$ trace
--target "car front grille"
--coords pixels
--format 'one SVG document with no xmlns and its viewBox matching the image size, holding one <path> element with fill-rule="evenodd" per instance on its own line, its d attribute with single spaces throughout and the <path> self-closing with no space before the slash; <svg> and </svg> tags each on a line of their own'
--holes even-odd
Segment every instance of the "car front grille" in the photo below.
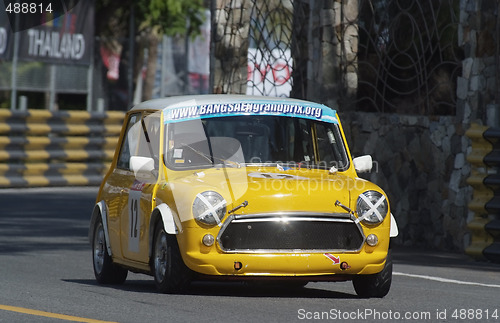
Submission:
<svg viewBox="0 0 500 323">
<path fill-rule="evenodd" d="M 222 250 L 228 252 L 308 252 L 331 251 L 356 251 L 360 250 L 365 239 L 361 227 L 350 218 L 348 214 L 301 214 L 232 215 L 227 219 L 218 236 L 218 243 Z"/>
</svg>

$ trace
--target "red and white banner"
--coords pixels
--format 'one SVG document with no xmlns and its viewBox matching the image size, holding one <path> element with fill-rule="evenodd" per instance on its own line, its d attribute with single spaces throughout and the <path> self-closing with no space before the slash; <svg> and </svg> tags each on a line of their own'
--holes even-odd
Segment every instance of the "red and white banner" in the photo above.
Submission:
<svg viewBox="0 0 500 323">
<path fill-rule="evenodd" d="M 275 49 L 271 51 L 266 51 L 256 48 L 248 48 L 248 64 L 247 95 L 260 95 L 289 97 L 292 87 L 292 81 L 291 77 L 292 69 L 292 63 L 291 52 L 289 49 L 283 50 L 279 49 Z"/>
</svg>

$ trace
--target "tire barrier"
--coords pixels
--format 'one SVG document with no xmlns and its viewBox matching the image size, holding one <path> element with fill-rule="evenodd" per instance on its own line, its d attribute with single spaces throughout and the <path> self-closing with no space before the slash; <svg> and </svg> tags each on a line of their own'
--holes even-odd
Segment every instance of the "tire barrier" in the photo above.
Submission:
<svg viewBox="0 0 500 323">
<path fill-rule="evenodd" d="M 500 164 L 500 128 L 490 128 L 486 126 L 481 126 L 477 124 L 472 124 L 470 129 L 466 132 L 466 136 L 471 139 L 472 148 L 471 153 L 467 156 L 467 160 L 471 165 L 471 176 L 467 179 L 467 183 L 473 187 L 473 198 L 469 205 L 469 209 L 474 212 L 474 218 L 467 224 L 471 232 L 471 245 L 466 249 L 466 253 L 476 258 L 485 258 L 493 262 L 500 263 L 500 175 L 498 171 Z"/>
<path fill-rule="evenodd" d="M 34 187 L 47 186 L 87 186 L 99 185 L 112 160 L 124 118 L 124 112 L 111 111 L 103 113 L 91 113 L 84 111 L 62 111 L 52 112 L 45 110 L 12 111 L 0 108 L 0 188 Z"/>
</svg>

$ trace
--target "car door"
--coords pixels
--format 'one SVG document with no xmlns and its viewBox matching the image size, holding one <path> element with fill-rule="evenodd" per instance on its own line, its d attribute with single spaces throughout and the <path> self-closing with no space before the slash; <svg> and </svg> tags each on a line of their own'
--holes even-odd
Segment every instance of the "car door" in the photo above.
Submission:
<svg viewBox="0 0 500 323">
<path fill-rule="evenodd" d="M 108 225 L 111 249 L 114 256 L 123 257 L 121 247 L 121 224 L 122 214 L 124 207 L 124 198 L 128 193 L 134 182 L 135 178 L 133 172 L 131 172 L 129 162 L 131 154 L 131 150 L 135 150 L 137 145 L 137 140 L 133 133 L 136 129 L 135 125 L 141 122 L 141 112 L 129 114 L 126 128 L 120 144 L 120 148 L 117 159 L 117 163 L 112 172 L 107 179 L 104 190 L 109 212 L 108 215 Z"/>
<path fill-rule="evenodd" d="M 130 157 L 136 156 L 150 158 L 154 161 L 154 172 L 148 178 L 134 173 L 129 164 L 129 185 L 122 195 L 120 227 L 120 233 L 121 249 L 123 257 L 130 260 L 146 263 L 149 261 L 149 227 L 151 212 L 154 207 L 153 194 L 155 186 L 157 182 L 159 166 L 159 143 L 161 127 L 160 126 L 160 113 L 149 113 L 145 112 L 140 121 L 133 125 L 130 130 Z"/>
</svg>

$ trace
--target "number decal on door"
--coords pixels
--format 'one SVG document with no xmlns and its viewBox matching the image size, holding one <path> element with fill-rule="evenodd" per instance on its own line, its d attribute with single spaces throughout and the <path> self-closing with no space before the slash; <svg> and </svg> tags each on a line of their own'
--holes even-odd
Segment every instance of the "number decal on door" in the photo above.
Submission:
<svg viewBox="0 0 500 323">
<path fill-rule="evenodd" d="M 134 252 L 139 252 L 140 229 L 141 221 L 141 214 L 140 203 L 142 192 L 144 185 L 143 183 L 135 182 L 131 188 L 129 192 L 128 207 L 129 218 L 128 231 L 128 247 L 129 251 Z"/>
<path fill-rule="evenodd" d="M 138 200 L 134 199 L 135 200 L 131 200 L 130 207 L 131 207 L 130 212 L 131 221 L 130 222 L 130 237 L 132 238 L 136 238 L 138 237 L 137 230 L 137 224 L 139 215 L 138 208 Z"/>
</svg>

